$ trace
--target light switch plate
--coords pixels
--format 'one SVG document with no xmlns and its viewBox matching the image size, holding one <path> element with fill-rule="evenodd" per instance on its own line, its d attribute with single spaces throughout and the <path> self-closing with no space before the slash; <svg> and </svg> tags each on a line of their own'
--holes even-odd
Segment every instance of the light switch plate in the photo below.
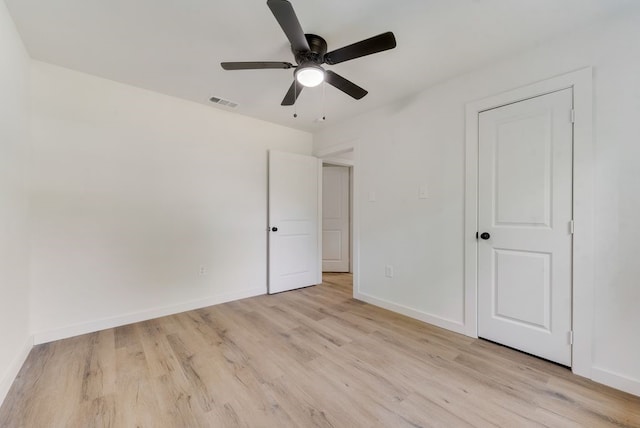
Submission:
<svg viewBox="0 0 640 428">
<path fill-rule="evenodd" d="M 389 278 L 392 278 L 394 275 L 394 269 L 392 265 L 385 265 L 385 276 Z"/>
<path fill-rule="evenodd" d="M 419 199 L 427 199 L 429 196 L 428 189 L 428 185 L 426 184 L 422 184 L 420 185 L 419 186 L 418 195 Z"/>
</svg>

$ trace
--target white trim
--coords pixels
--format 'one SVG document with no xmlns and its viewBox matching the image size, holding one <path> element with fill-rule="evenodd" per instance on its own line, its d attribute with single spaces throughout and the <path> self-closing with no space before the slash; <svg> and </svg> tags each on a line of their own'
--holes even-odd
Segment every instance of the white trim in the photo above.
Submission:
<svg viewBox="0 0 640 428">
<path fill-rule="evenodd" d="M 354 201 L 355 197 L 354 186 L 354 170 L 353 163 L 349 169 L 349 228 L 350 232 L 349 241 L 349 247 L 351 252 L 351 256 L 349 262 L 349 272 L 353 274 L 354 268 L 354 253 L 353 249 L 354 243 Z"/>
<path fill-rule="evenodd" d="M 323 209 L 322 205 L 323 199 L 323 163 L 321 159 L 317 159 L 317 231 L 317 265 L 316 284 L 321 284 L 323 272 L 322 267 L 322 254 L 323 222 L 322 224 L 323 216 Z"/>
<path fill-rule="evenodd" d="M 323 159 L 336 157 L 339 158 L 339 155 L 355 150 L 355 146 L 357 145 L 357 140 L 353 140 L 351 141 L 345 142 L 327 147 L 314 152 L 314 156 Z"/>
<path fill-rule="evenodd" d="M 12 385 L 30 352 L 33 347 L 34 341 L 33 336 L 29 336 L 19 351 L 17 355 L 0 381 L 0 404 L 1 406 L 8 393 Z"/>
<path fill-rule="evenodd" d="M 265 294 L 265 287 L 261 287 L 230 293 L 226 293 L 174 305 L 150 309 L 142 311 L 120 315 L 68 326 L 52 330 L 42 331 L 34 334 L 33 339 L 35 344 L 40 344 L 94 332 L 106 329 L 166 316 L 232 301 Z"/>
<path fill-rule="evenodd" d="M 609 370 L 598 367 L 593 367 L 591 371 L 592 375 L 592 380 L 629 393 L 640 397 L 640 380 L 629 377 Z"/>
<path fill-rule="evenodd" d="M 453 320 L 424 312 L 404 305 L 399 304 L 375 297 L 371 295 L 354 290 L 354 298 L 392 311 L 445 329 L 458 333 L 465 334 L 465 327 L 463 323 Z"/>
<path fill-rule="evenodd" d="M 350 167 L 354 165 L 354 161 L 350 159 L 345 159 L 337 157 L 333 157 L 329 158 L 322 158 L 322 161 L 323 165 L 330 165 L 339 166 Z"/>
<path fill-rule="evenodd" d="M 353 151 L 353 160 L 347 163 L 343 158 L 344 166 L 350 166 L 351 172 L 350 180 L 353 191 L 350 195 L 352 204 L 351 219 L 351 243 L 350 247 L 351 251 L 351 270 L 353 274 L 353 297 L 358 299 L 357 294 L 360 286 L 359 277 L 359 205 L 358 201 L 359 189 L 359 179 L 357 166 L 359 158 L 359 144 L 358 140 L 353 140 L 345 143 L 337 144 L 317 151 L 313 154 L 323 161 L 333 163 L 342 154 Z"/>
<path fill-rule="evenodd" d="M 582 69 L 466 104 L 465 210 L 464 252 L 465 280 L 465 289 L 464 333 L 472 337 L 477 337 L 477 241 L 475 237 L 477 227 L 478 127 L 478 115 L 482 111 L 568 88 L 573 88 L 574 106 L 576 120 L 574 126 L 574 218 L 576 225 L 573 244 L 573 326 L 574 336 L 572 369 L 574 373 L 591 378 L 592 366 L 592 343 L 594 307 L 594 219 L 593 215 L 594 193 L 594 154 L 592 112 L 593 72 L 591 67 Z"/>
<path fill-rule="evenodd" d="M 360 165 L 360 156 L 359 141 L 353 144 L 353 153 L 354 165 L 352 168 L 352 187 L 353 191 L 352 196 L 352 240 L 352 266 L 354 298 L 356 295 L 356 290 L 360 290 L 360 238 L 360 205 L 359 201 L 360 189 L 360 177 L 357 165 Z"/>
</svg>

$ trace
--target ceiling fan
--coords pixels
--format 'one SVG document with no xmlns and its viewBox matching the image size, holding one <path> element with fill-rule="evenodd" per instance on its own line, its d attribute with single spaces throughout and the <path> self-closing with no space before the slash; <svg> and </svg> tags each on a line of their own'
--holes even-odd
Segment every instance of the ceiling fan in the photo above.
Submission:
<svg viewBox="0 0 640 428">
<path fill-rule="evenodd" d="M 312 34 L 304 34 L 291 3 L 286 0 L 268 0 L 267 4 L 290 42 L 292 51 L 297 65 L 287 62 L 262 61 L 256 62 L 222 62 L 221 67 L 226 70 L 277 69 L 287 69 L 294 68 L 294 80 L 283 100 L 281 105 L 286 106 L 293 105 L 304 87 L 315 87 L 324 81 L 356 99 L 361 99 L 369 92 L 331 70 L 326 70 L 320 65 L 325 64 L 332 65 L 391 49 L 396 47 L 396 41 L 393 32 L 387 32 L 335 50 L 327 53 L 327 43 L 322 37 Z"/>
</svg>

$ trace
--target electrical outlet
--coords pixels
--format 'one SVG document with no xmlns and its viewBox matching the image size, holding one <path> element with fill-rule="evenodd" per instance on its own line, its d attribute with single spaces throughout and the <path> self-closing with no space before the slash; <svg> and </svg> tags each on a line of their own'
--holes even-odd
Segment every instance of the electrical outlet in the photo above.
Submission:
<svg viewBox="0 0 640 428">
<path fill-rule="evenodd" d="M 206 266 L 202 265 L 201 265 L 199 269 L 199 274 L 202 275 L 206 275 L 208 274 L 208 270 Z"/>
<path fill-rule="evenodd" d="M 394 275 L 394 269 L 392 265 L 385 265 L 385 276 L 389 278 L 392 278 Z"/>
</svg>

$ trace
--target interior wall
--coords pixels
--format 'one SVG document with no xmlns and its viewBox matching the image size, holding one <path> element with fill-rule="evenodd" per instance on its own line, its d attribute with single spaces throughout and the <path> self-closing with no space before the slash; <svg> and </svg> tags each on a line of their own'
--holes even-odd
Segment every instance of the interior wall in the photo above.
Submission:
<svg viewBox="0 0 640 428">
<path fill-rule="evenodd" d="M 34 150 L 30 174 L 32 249 L 31 276 L 31 320 L 36 342 L 40 342 L 266 292 L 267 152 L 270 148 L 310 155 L 312 142 L 310 134 L 42 63 L 32 62 L 32 103 L 31 136 Z"/>
<path fill-rule="evenodd" d="M 635 225 L 640 207 L 640 185 L 638 179 L 640 120 L 640 53 L 636 43 L 640 38 L 640 14 L 637 8 L 626 15 L 539 46 L 525 53 L 435 86 L 400 102 L 325 129 L 314 136 L 314 152 L 325 151 L 333 144 L 357 140 L 356 156 L 359 222 L 359 294 L 363 299 L 405 311 L 430 322 L 458 331 L 464 331 L 463 255 L 465 138 L 465 103 L 588 66 L 594 66 L 594 138 L 596 146 L 596 198 L 594 202 L 596 262 L 594 268 L 596 300 L 593 339 L 593 378 L 640 395 L 640 341 L 635 330 L 640 321 L 638 309 L 640 266 L 635 259 L 640 231 Z M 395 277 L 385 278 L 385 264 L 394 265 Z M 428 199 L 418 199 L 420 185 L 428 188 Z"/>
<path fill-rule="evenodd" d="M 25 184 L 25 173 L 28 151 L 28 94 L 29 58 L 6 7 L 4 2 L 0 1 L 0 180 L 0 403 L 2 402 L 30 347 L 30 338 L 28 324 L 29 298 L 27 204 L 27 194 Z"/>
</svg>

